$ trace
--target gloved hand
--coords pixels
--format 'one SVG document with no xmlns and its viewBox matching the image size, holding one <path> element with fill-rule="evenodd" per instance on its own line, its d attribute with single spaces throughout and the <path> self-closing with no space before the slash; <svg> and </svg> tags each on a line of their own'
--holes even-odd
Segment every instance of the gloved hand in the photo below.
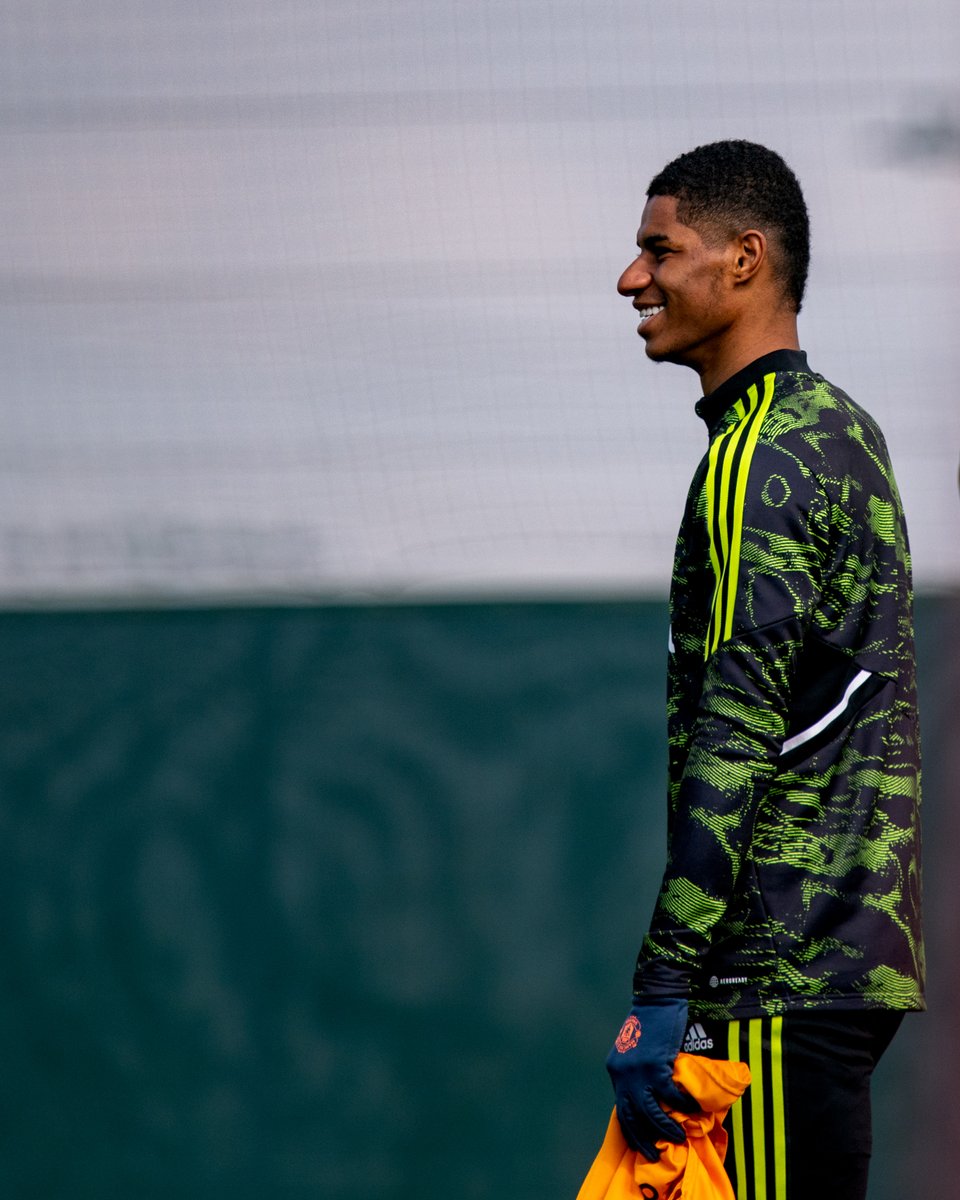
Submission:
<svg viewBox="0 0 960 1200">
<path fill-rule="evenodd" d="M 666 1114 L 662 1104 L 679 1111 L 690 1113 L 700 1111 L 697 1102 L 677 1087 L 672 1078 L 674 1062 L 681 1045 L 687 1023 L 687 999 L 651 997 L 635 1002 L 605 1063 L 612 1080 L 616 1098 L 616 1110 L 624 1137 L 630 1147 L 653 1163 L 661 1157 L 655 1143 L 660 1138 L 679 1144 L 686 1139 L 681 1125 Z"/>
</svg>

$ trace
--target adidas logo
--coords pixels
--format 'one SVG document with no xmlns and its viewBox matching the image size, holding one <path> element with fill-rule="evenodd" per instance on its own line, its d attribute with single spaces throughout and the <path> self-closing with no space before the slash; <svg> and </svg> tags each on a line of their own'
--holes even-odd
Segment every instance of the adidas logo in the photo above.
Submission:
<svg viewBox="0 0 960 1200">
<path fill-rule="evenodd" d="M 682 1048 L 684 1052 L 693 1053 L 713 1048 L 714 1044 L 713 1039 L 708 1036 L 700 1023 L 692 1023 L 687 1032 Z"/>
</svg>

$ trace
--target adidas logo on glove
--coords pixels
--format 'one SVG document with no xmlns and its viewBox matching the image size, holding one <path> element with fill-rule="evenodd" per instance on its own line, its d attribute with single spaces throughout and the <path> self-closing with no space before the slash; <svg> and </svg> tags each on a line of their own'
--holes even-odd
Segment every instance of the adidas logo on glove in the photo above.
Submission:
<svg viewBox="0 0 960 1200">
<path fill-rule="evenodd" d="M 713 1039 L 708 1036 L 700 1023 L 692 1023 L 688 1029 L 682 1048 L 684 1052 L 694 1053 L 713 1048 L 714 1044 Z"/>
</svg>

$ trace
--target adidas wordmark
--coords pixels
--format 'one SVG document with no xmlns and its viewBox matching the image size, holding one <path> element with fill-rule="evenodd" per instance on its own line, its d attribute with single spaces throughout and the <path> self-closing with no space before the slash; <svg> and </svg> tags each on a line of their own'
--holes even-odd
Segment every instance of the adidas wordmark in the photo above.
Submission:
<svg viewBox="0 0 960 1200">
<path fill-rule="evenodd" d="M 713 1039 L 708 1036 L 700 1023 L 692 1023 L 688 1030 L 682 1048 L 684 1052 L 693 1053 L 713 1048 L 714 1044 Z"/>
</svg>

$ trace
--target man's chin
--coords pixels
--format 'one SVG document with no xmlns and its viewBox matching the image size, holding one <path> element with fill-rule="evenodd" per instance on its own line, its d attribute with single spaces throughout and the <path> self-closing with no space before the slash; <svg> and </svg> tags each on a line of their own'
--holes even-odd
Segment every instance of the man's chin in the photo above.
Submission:
<svg viewBox="0 0 960 1200">
<path fill-rule="evenodd" d="M 667 362 L 675 365 L 688 366 L 694 366 L 691 356 L 682 349 L 659 340 L 652 336 L 649 340 L 645 339 L 645 354 L 650 360 L 658 363 Z"/>
<path fill-rule="evenodd" d="M 672 361 L 669 349 L 663 346 L 658 344 L 655 338 L 644 339 L 645 345 L 645 354 L 651 360 L 657 362 Z"/>
</svg>

